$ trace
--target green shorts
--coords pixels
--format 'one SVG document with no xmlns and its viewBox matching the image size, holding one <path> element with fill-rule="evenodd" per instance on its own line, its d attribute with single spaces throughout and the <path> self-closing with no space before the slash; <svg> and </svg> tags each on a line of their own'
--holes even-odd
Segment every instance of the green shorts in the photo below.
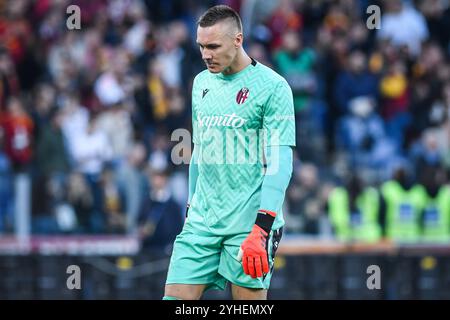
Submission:
<svg viewBox="0 0 450 320">
<path fill-rule="evenodd" d="M 276 250 L 281 239 L 282 233 L 282 228 L 272 231 L 267 244 L 270 270 L 264 277 L 260 277 L 255 279 L 244 273 L 242 263 L 237 258 L 240 246 L 249 233 L 243 233 L 225 236 L 219 236 L 205 230 L 200 230 L 189 223 L 188 219 L 182 231 L 176 238 L 174 245 L 167 277 L 166 284 L 206 284 L 206 290 L 211 289 L 217 289 L 224 290 L 228 281 L 239 286 L 249 288 L 268 289 L 273 271 L 273 266 Z"/>
</svg>

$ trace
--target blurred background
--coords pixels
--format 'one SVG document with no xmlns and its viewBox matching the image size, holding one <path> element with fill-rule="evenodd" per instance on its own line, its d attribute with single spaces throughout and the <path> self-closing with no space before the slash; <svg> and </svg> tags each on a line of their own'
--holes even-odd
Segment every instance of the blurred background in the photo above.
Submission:
<svg viewBox="0 0 450 320">
<path fill-rule="evenodd" d="M 335 0 L 231 0 L 227 1 L 165 0 L 68 1 L 64 0 L 0 0 L 0 275 L 0 299 L 161 299 L 173 240 L 182 228 L 187 194 L 188 165 L 175 165 L 171 160 L 173 130 L 180 128 L 191 130 L 191 90 L 193 77 L 205 68 L 195 40 L 197 19 L 207 8 L 216 4 L 228 4 L 240 13 L 244 25 L 245 48 L 249 55 L 283 75 L 293 89 L 297 127 L 297 143 L 293 176 L 286 197 L 284 212 L 286 223 L 269 295 L 273 299 L 450 299 L 450 1 L 446 0 Z M 66 285 L 68 265 L 80 265 L 82 290 L 69 290 Z M 381 269 L 381 288 L 372 290 L 367 287 L 368 267 L 374 265 Z M 80 8 L 80 28 L 70 30 L 67 23 L 73 12 L 65 11 L 72 3 Z M 230 292 L 207 292 L 205 299 L 229 299 Z M 380 7 L 380 20 L 370 20 L 374 11 L 366 12 L 370 4 Z"/>
</svg>

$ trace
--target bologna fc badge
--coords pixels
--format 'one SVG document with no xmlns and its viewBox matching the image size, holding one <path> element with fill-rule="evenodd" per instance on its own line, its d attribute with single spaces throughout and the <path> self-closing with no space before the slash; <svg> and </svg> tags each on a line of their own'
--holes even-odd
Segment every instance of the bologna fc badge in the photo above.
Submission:
<svg viewBox="0 0 450 320">
<path fill-rule="evenodd" d="M 249 93 L 249 89 L 245 87 L 243 87 L 237 94 L 236 98 L 236 102 L 239 104 L 241 104 L 245 102 L 248 97 Z"/>
</svg>

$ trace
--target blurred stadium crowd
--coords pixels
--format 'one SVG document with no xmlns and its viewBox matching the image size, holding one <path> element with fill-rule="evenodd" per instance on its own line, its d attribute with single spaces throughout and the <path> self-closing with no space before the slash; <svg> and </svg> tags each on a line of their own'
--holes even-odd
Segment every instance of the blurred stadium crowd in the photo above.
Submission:
<svg viewBox="0 0 450 320">
<path fill-rule="evenodd" d="M 220 3 L 228 4 L 240 13 L 244 24 L 245 47 L 250 56 L 271 67 L 285 77 L 293 89 L 297 126 L 297 143 L 293 177 L 286 195 L 285 212 L 287 233 L 376 241 L 383 235 L 401 240 L 416 241 L 427 235 L 433 239 L 448 240 L 450 232 L 450 202 L 446 187 L 450 164 L 450 2 L 445 0 L 390 1 L 344 0 L 213 1 L 155 0 L 68 1 L 64 0 L 0 0 L 0 233 L 13 233 L 18 177 L 30 179 L 31 231 L 35 234 L 139 234 L 148 246 L 169 244 L 181 229 L 187 195 L 187 165 L 174 165 L 170 159 L 172 146 L 171 133 L 178 128 L 191 129 L 190 98 L 193 77 L 205 68 L 195 41 L 197 17 L 211 6 Z M 66 8 L 73 3 L 81 8 L 81 30 L 68 30 Z M 381 8 L 380 29 L 368 30 L 366 8 L 373 3 Z"/>
</svg>

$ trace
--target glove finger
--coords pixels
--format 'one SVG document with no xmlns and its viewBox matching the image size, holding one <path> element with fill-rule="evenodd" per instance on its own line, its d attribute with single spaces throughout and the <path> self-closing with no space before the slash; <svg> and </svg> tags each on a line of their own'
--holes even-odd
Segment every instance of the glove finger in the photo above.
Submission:
<svg viewBox="0 0 450 320">
<path fill-rule="evenodd" d="M 261 257 L 257 256 L 254 260 L 255 266 L 256 276 L 258 277 L 262 277 L 263 275 L 263 273 L 261 261 Z"/>
<path fill-rule="evenodd" d="M 242 259 L 242 263 L 244 272 L 245 274 L 250 275 L 249 271 L 248 264 L 247 256 L 245 254 Z"/>
<path fill-rule="evenodd" d="M 255 268 L 254 263 L 254 258 L 251 256 L 249 256 L 248 259 L 248 268 L 250 275 L 252 278 L 256 278 Z"/>
<path fill-rule="evenodd" d="M 263 256 L 261 257 L 262 261 L 262 269 L 263 273 L 269 273 L 269 265 L 267 256 Z"/>
</svg>

